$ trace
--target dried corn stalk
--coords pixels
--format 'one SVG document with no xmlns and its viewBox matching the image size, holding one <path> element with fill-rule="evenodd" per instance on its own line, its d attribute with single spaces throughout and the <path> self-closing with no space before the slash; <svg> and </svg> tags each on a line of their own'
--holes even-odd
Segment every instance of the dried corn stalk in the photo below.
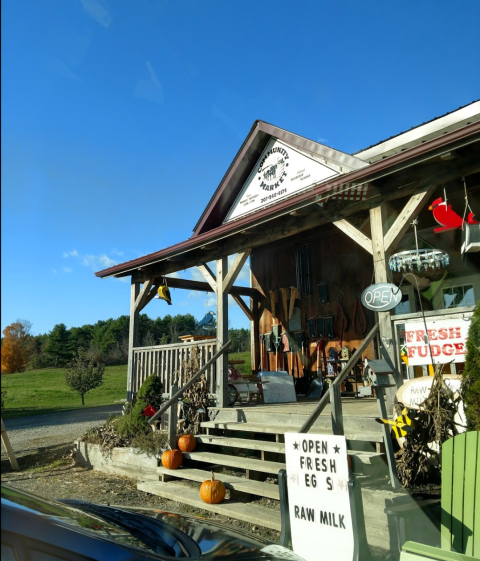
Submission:
<svg viewBox="0 0 480 561">
<path fill-rule="evenodd" d="M 208 384 L 204 373 L 183 395 L 183 406 L 184 418 L 183 433 L 199 434 L 201 430 L 201 422 L 208 420 L 208 395 L 209 393 Z M 184 366 L 185 384 L 201 369 L 200 358 L 200 349 L 197 347 L 193 349 L 189 360 L 184 362 Z"/>
<path fill-rule="evenodd" d="M 441 458 L 439 453 L 442 443 L 458 433 L 458 428 L 454 421 L 461 398 L 455 395 L 445 383 L 443 376 L 443 365 L 436 365 L 431 388 L 427 399 L 420 405 L 418 414 L 416 418 L 413 430 L 406 435 L 404 445 L 395 455 L 398 475 L 401 482 L 407 488 L 419 483 L 427 481 L 433 472 L 440 467 Z"/>
</svg>

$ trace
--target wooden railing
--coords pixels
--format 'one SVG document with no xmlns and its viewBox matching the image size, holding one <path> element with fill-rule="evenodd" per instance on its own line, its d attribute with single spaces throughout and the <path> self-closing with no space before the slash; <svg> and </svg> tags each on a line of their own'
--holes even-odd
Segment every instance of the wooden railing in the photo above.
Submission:
<svg viewBox="0 0 480 561">
<path fill-rule="evenodd" d="M 145 379 L 150 375 L 154 373 L 159 376 L 163 386 L 164 395 L 170 395 L 171 387 L 175 382 L 179 388 L 186 384 L 184 363 L 190 359 L 193 349 L 198 347 L 200 352 L 200 367 L 204 366 L 215 354 L 217 350 L 217 342 L 215 338 L 209 340 L 158 346 L 140 347 L 133 348 L 133 374 L 131 391 L 136 394 Z M 216 393 L 216 373 L 215 362 L 208 367 L 206 374 L 210 392 L 213 397 Z"/>
</svg>

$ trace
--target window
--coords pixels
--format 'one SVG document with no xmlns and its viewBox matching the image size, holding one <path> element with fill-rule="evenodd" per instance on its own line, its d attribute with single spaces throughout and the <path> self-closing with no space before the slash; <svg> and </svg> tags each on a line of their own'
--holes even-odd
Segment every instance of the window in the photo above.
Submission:
<svg viewBox="0 0 480 561">
<path fill-rule="evenodd" d="M 474 289 L 472 284 L 468 284 L 470 285 L 465 285 L 452 287 L 443 289 L 443 300 L 444 308 L 454 308 L 466 306 L 470 306 L 475 305 Z"/>
</svg>

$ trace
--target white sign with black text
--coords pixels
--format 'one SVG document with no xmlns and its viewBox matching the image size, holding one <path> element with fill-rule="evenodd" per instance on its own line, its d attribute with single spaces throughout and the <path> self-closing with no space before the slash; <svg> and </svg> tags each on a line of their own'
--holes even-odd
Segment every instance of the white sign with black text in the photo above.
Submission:
<svg viewBox="0 0 480 561">
<path fill-rule="evenodd" d="M 273 205 L 286 198 L 296 194 L 324 180 L 342 174 L 339 170 L 324 162 L 320 162 L 316 157 L 307 154 L 275 138 L 271 138 L 235 201 L 225 220 L 225 224 L 260 209 Z"/>
<path fill-rule="evenodd" d="M 289 508 L 293 551 L 308 561 L 317 561 L 321 559 L 333 559 L 337 561 L 352 561 L 354 552 L 354 537 L 348 484 L 349 476 L 346 442 L 345 436 L 285 433 L 285 447 Z"/>
</svg>

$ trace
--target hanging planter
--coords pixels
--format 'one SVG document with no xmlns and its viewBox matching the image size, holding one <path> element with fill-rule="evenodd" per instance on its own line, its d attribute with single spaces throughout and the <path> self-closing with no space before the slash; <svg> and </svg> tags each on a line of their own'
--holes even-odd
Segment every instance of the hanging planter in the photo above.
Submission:
<svg viewBox="0 0 480 561">
<path fill-rule="evenodd" d="M 418 220 L 416 219 L 411 223 L 414 227 L 415 245 L 415 249 L 403 251 L 392 255 L 389 260 L 389 266 L 392 271 L 397 272 L 407 272 L 407 270 L 414 271 L 421 273 L 430 269 L 438 269 L 449 266 L 449 254 L 439 249 L 430 248 L 428 249 L 419 249 L 418 245 L 417 228 Z"/>
</svg>

